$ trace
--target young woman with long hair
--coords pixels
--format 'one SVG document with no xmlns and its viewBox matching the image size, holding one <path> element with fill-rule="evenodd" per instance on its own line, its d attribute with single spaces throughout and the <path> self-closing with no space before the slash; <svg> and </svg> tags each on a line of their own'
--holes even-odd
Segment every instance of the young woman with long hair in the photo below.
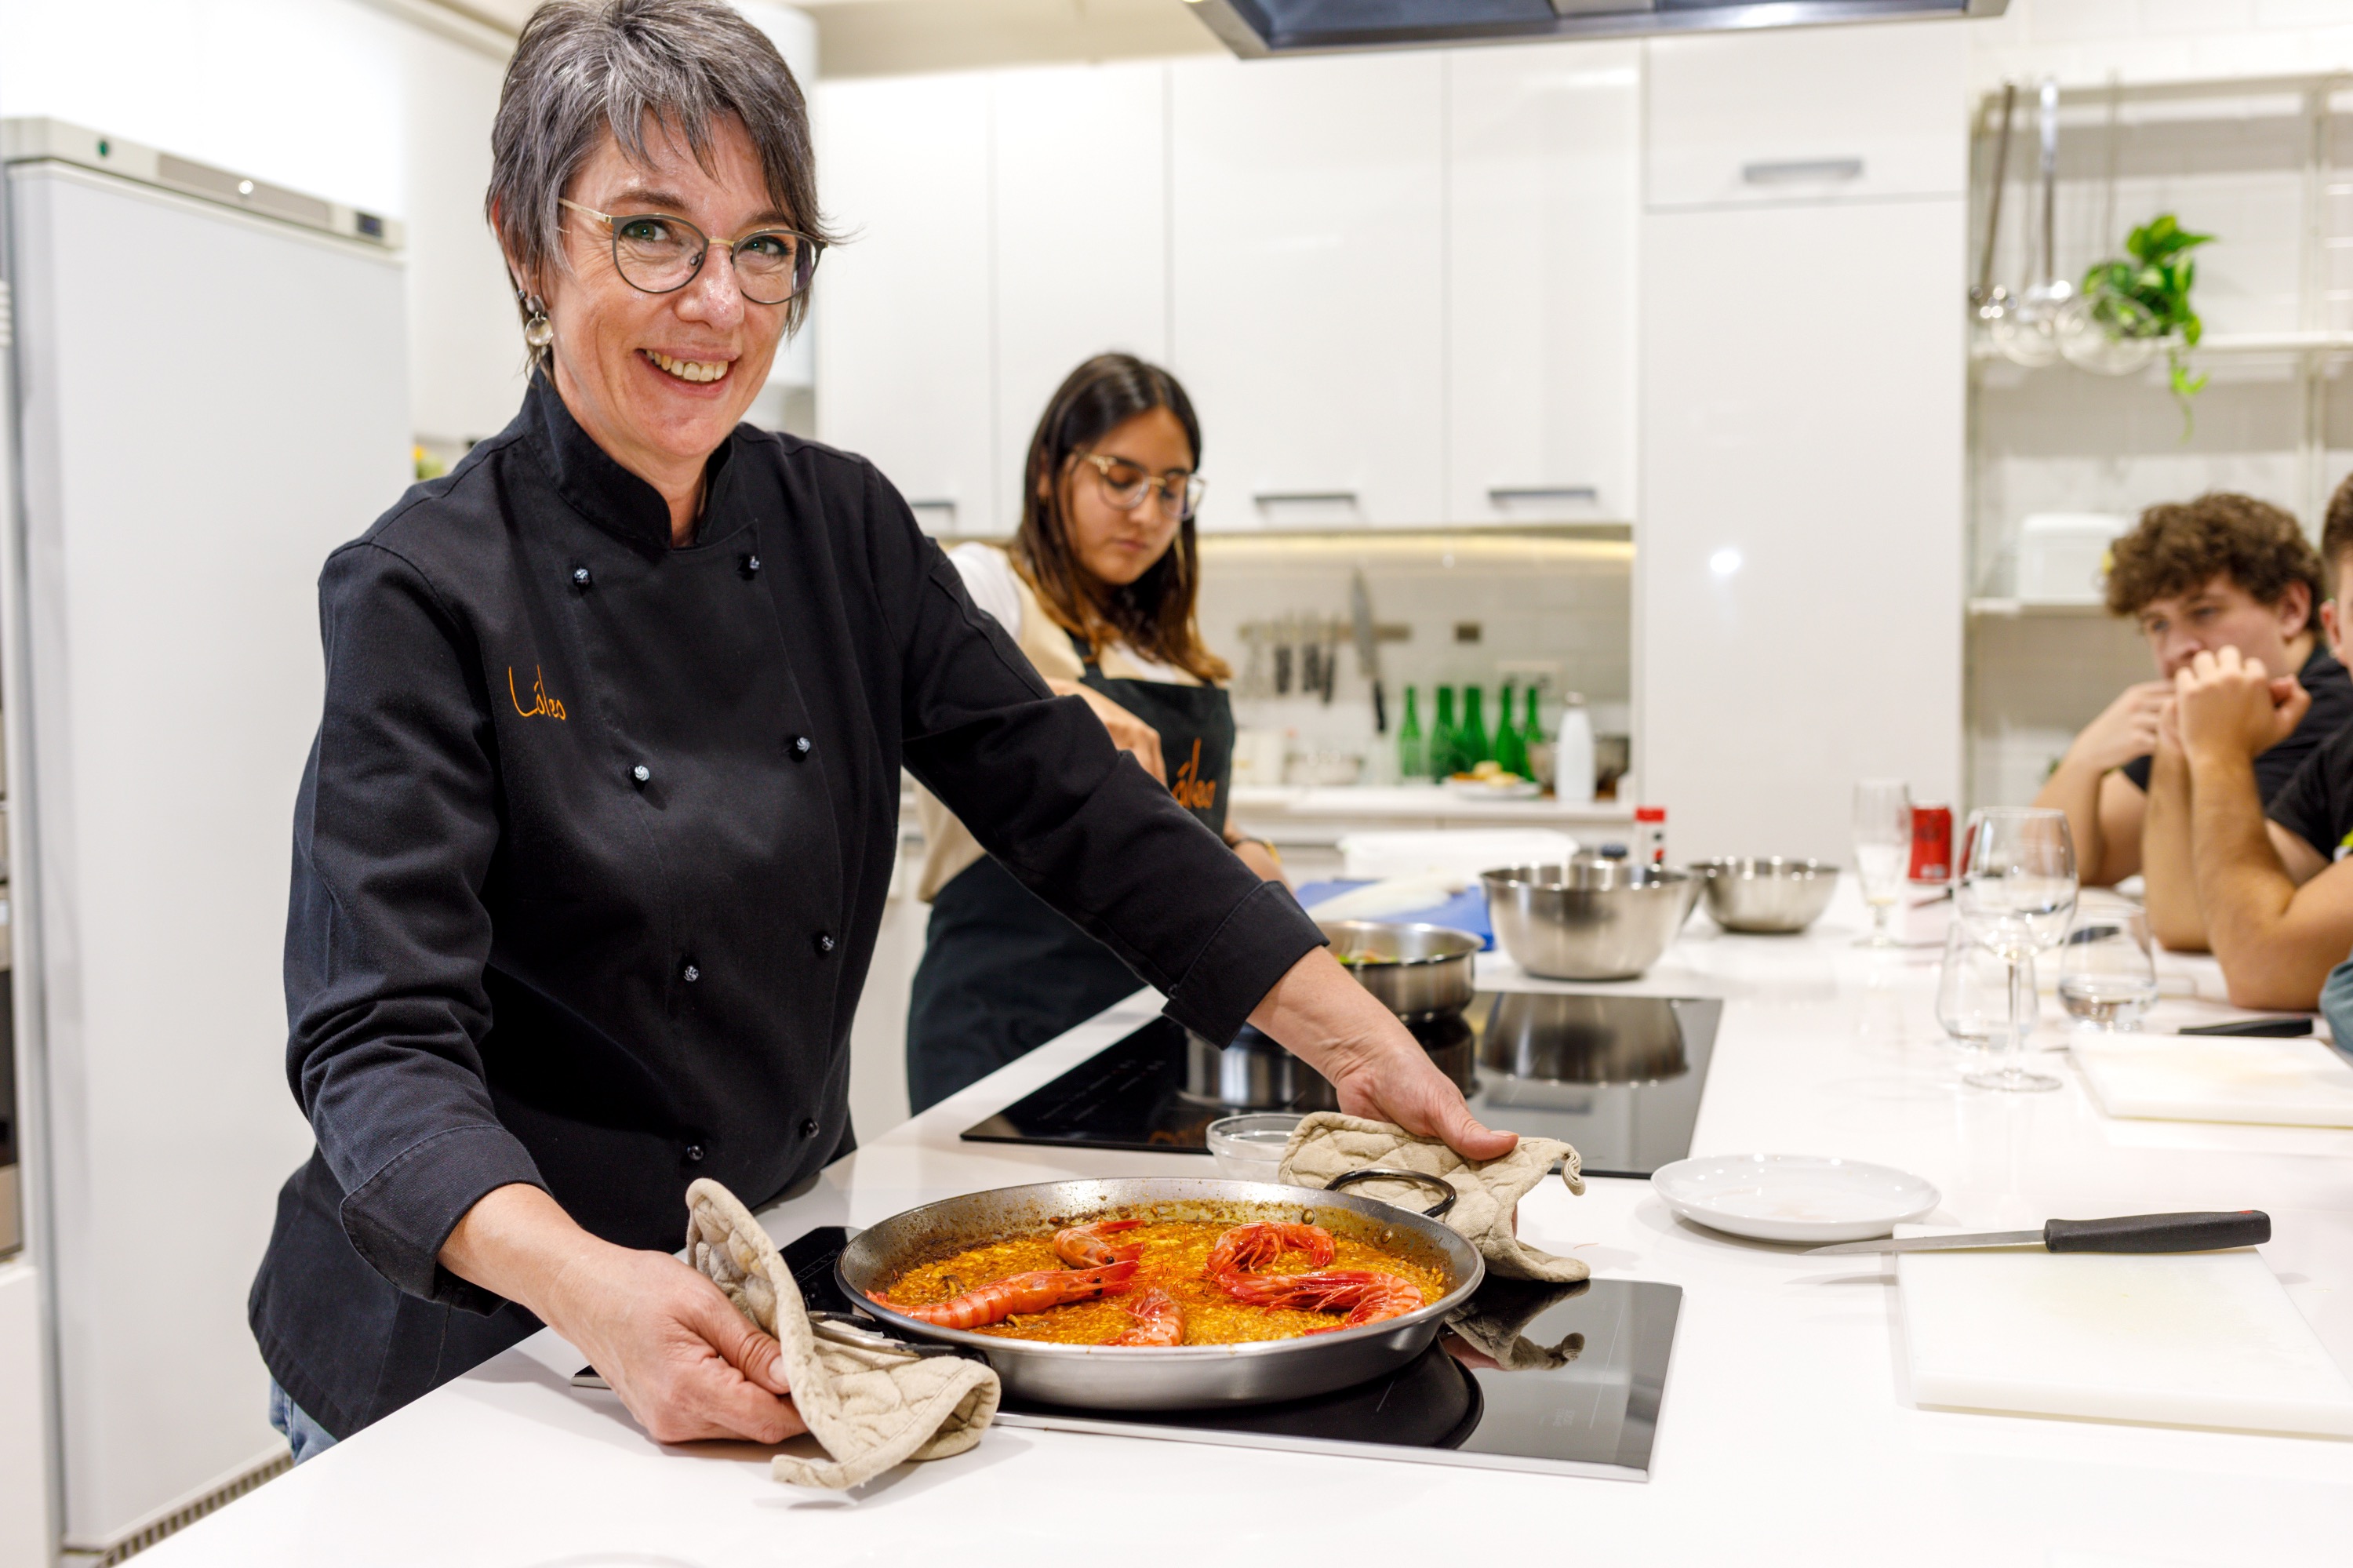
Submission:
<svg viewBox="0 0 2353 1568">
<path fill-rule="evenodd" d="M 1051 398 L 1029 445 L 1019 529 L 1008 550 L 970 543 L 950 554 L 976 603 L 995 616 L 1057 694 L 1086 701 L 1119 744 L 1264 878 L 1282 876 L 1270 846 L 1235 832 L 1226 821 L 1235 726 L 1224 682 L 1230 669 L 1202 643 L 1197 622 L 1199 424 L 1182 386 L 1166 371 L 1125 354 L 1103 354 L 1078 366 Z M 928 848 L 918 895 L 933 904 L 924 954 L 914 980 L 908 1023 L 907 1063 L 912 1107 L 919 1112 L 1116 1001 L 1142 983 L 1110 950 L 1024 887 L 927 791 L 919 797 Z"/>
</svg>

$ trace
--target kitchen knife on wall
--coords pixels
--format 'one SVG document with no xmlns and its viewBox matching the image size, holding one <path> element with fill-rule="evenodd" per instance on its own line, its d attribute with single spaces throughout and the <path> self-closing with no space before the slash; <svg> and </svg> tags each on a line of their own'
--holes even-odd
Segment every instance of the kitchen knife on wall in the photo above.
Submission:
<svg viewBox="0 0 2353 1568">
<path fill-rule="evenodd" d="M 1900 1253 L 2039 1245 L 2052 1253 L 2158 1254 L 2217 1250 L 2260 1245 L 2271 1240 L 2271 1223 L 2266 1213 L 2253 1210 L 2235 1212 L 2199 1212 L 2132 1215 L 2084 1221 L 2051 1220 L 2041 1230 L 1875 1239 L 1810 1248 L 1806 1255 Z"/>
<path fill-rule="evenodd" d="M 1360 567 L 1353 572 L 1350 595 L 1354 638 L 1361 674 L 1369 682 L 1376 734 L 1386 734 L 1385 699 L 1378 664 L 1378 633 L 1370 605 L 1368 585 Z"/>
</svg>

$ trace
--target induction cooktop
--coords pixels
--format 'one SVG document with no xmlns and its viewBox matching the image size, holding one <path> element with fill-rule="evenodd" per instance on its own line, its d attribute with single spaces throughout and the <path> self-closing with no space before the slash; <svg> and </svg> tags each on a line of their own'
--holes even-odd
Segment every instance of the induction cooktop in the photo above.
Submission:
<svg viewBox="0 0 2353 1568">
<path fill-rule="evenodd" d="M 1578 1149 L 1586 1175 L 1641 1177 L 1688 1154 L 1722 1004 L 1712 999 L 1641 997 L 1599 992 L 1482 991 L 1461 1015 L 1410 1027 L 1433 1060 L 1463 1088 L 1474 1114 L 1489 1126 L 1561 1139 Z M 1114 1149 L 1206 1152 L 1206 1128 L 1214 1119 L 1245 1111 L 1336 1109 L 1330 1083 L 1254 1028 L 1221 1047 L 1164 1017 L 1153 1021 L 961 1135 L 965 1139 Z"/>
<path fill-rule="evenodd" d="M 1004 1425 L 1226 1446 L 1335 1454 L 1404 1461 L 1646 1481 L 1682 1296 L 1679 1286 L 1604 1279 L 1563 1286 L 1491 1278 L 1472 1298 L 1464 1322 L 1404 1368 L 1352 1388 L 1309 1399 L 1211 1410 L 1116 1412 L 1067 1409 L 1007 1398 L 997 1419 Z M 784 1246 L 782 1255 L 811 1308 L 851 1311 L 832 1265 L 852 1233 L 824 1225 Z"/>
</svg>

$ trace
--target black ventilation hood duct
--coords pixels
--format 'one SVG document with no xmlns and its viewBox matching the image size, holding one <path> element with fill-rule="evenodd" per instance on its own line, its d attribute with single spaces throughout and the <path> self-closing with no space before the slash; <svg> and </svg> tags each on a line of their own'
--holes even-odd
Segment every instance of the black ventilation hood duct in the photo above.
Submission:
<svg viewBox="0 0 2353 1568">
<path fill-rule="evenodd" d="M 1883 20 L 1994 16 L 2006 10 L 2006 0 L 1187 0 L 1195 13 L 1237 56 L 1249 57 L 1373 48 L 1735 30 Z"/>
</svg>

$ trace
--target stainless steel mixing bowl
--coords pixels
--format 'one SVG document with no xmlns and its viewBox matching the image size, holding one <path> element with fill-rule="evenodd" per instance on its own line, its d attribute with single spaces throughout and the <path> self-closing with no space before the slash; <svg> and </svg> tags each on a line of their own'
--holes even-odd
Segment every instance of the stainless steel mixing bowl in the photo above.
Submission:
<svg viewBox="0 0 2353 1568">
<path fill-rule="evenodd" d="M 1709 916 L 1725 930 L 1748 933 L 1788 934 L 1802 931 L 1822 914 L 1835 891 L 1839 867 L 1817 860 L 1774 857 L 1731 857 L 1693 863 L 1688 869 L 1703 881 Z"/>
<path fill-rule="evenodd" d="M 1545 978 L 1583 980 L 1630 979 L 1640 975 L 1658 960 L 1688 919 L 1702 886 L 1701 879 L 1683 872 L 1636 865 L 1628 861 L 1577 855 L 1565 863 L 1492 870 L 1482 874 L 1496 940 L 1525 971 Z"/>
<path fill-rule="evenodd" d="M 1432 924 L 1367 920 L 1318 921 L 1335 956 L 1360 983 L 1406 1022 L 1428 1021 L 1461 1012 L 1473 998 L 1473 959 L 1484 945 L 1476 935 Z"/>
</svg>

